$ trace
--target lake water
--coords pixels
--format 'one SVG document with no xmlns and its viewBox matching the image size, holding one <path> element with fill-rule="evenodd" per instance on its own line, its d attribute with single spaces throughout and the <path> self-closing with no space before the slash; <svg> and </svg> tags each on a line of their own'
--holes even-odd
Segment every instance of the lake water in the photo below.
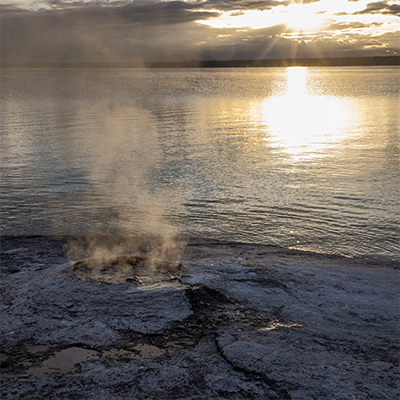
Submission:
<svg viewBox="0 0 400 400">
<path fill-rule="evenodd" d="M 1 133 L 2 137 L 1 194 L 1 234 L 5 235 L 124 234 L 162 234 L 212 238 L 259 243 L 351 256 L 384 256 L 393 259 L 400 259 L 399 210 L 399 67 L 326 68 L 192 69 L 3 69 L 1 77 Z"/>
</svg>

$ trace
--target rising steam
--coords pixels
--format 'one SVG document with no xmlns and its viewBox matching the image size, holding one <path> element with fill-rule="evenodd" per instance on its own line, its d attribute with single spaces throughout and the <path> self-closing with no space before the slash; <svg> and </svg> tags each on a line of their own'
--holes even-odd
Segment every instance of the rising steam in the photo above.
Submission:
<svg viewBox="0 0 400 400">
<path fill-rule="evenodd" d="M 94 107 L 92 112 L 84 111 L 85 118 L 89 115 L 93 116 L 88 129 L 82 132 L 85 137 L 84 144 L 78 151 L 82 152 L 81 157 L 87 159 L 87 176 L 102 200 L 96 207 L 97 218 L 107 227 L 101 234 L 110 234 L 121 236 L 117 239 L 109 237 L 99 237 L 98 228 L 94 227 L 90 236 L 79 240 L 75 239 L 70 242 L 69 253 L 72 259 L 93 258 L 105 258 L 123 254 L 138 254 L 146 251 L 149 257 L 171 261 L 177 261 L 182 250 L 183 243 L 177 241 L 177 230 L 166 218 L 166 210 L 162 200 L 164 193 L 159 191 L 154 183 L 155 175 L 162 158 L 157 133 L 148 110 L 132 107 L 128 109 L 123 107 L 114 108 Z"/>
</svg>

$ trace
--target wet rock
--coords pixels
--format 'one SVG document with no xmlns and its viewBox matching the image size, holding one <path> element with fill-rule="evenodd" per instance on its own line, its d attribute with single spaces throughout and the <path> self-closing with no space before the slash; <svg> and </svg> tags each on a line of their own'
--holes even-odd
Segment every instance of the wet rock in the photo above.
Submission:
<svg viewBox="0 0 400 400">
<path fill-rule="evenodd" d="M 82 398 L 95 399 L 282 399 L 395 399 L 399 392 L 398 348 L 398 265 L 393 262 L 356 260 L 254 245 L 194 240 L 189 243 L 179 265 L 166 264 L 150 271 L 136 263 L 136 255 L 116 254 L 97 268 L 86 261 L 68 260 L 67 255 L 69 238 L 32 238 L 6 238 L 1 250 L 6 266 L 2 268 L 2 317 L 1 334 L 2 398 L 7 399 Z M 145 251 L 140 257 L 147 258 Z"/>
</svg>

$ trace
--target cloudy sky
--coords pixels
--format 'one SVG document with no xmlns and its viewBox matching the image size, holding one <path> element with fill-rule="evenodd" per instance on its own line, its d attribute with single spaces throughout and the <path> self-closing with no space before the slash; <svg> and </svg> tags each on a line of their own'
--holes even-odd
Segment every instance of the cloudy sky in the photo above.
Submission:
<svg viewBox="0 0 400 400">
<path fill-rule="evenodd" d="M 1 52 L 2 62 L 118 62 L 145 61 L 176 61 L 198 59 L 250 59 L 304 57 L 370 56 L 400 55 L 400 6 L 397 1 L 387 0 L 378 1 L 360 0 L 192 0 L 180 1 L 158 0 L 36 0 L 0 0 L 1 10 Z"/>
</svg>

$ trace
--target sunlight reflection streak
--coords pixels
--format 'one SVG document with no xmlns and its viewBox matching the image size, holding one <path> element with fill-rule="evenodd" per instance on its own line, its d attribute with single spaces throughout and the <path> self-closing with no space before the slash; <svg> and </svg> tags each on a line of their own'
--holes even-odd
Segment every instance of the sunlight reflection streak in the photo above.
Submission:
<svg viewBox="0 0 400 400">
<path fill-rule="evenodd" d="M 290 155 L 295 160 L 307 159 L 327 155 L 328 149 L 348 137 L 351 132 L 349 128 L 353 124 L 357 114 L 349 100 L 340 98 L 314 95 L 308 93 L 307 80 L 307 68 L 287 68 L 287 88 L 284 95 L 266 100 L 263 105 L 263 112 L 268 134 L 264 139 L 269 146 Z"/>
</svg>

